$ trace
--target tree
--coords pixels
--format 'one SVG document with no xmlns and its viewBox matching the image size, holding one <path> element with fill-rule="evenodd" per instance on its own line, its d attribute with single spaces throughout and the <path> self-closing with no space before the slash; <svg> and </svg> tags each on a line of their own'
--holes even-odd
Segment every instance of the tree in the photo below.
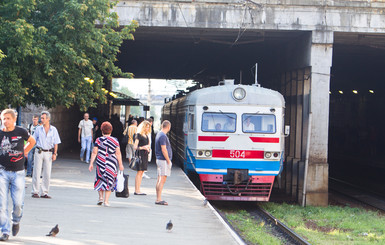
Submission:
<svg viewBox="0 0 385 245">
<path fill-rule="evenodd" d="M 85 111 L 90 107 L 95 107 L 98 102 L 102 103 L 106 102 L 105 94 L 101 89 L 105 81 L 109 81 L 114 77 L 132 77 L 132 73 L 124 73 L 114 64 L 121 44 L 124 39 L 132 39 L 137 24 L 134 20 L 130 25 L 120 30 L 117 13 L 111 11 L 117 2 L 108 0 L 2 0 L 0 4 L 0 48 L 5 56 L 0 63 L 0 105 L 3 109 L 7 105 L 17 106 L 29 103 L 51 107 L 62 105 L 69 107 L 77 103 L 81 110 Z M 86 81 L 85 77 L 92 79 L 93 83 Z"/>
</svg>

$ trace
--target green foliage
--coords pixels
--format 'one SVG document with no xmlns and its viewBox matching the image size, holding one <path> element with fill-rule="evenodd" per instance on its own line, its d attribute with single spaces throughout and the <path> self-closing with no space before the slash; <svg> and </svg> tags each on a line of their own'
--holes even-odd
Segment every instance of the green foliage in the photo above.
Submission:
<svg viewBox="0 0 385 245">
<path fill-rule="evenodd" d="M 2 51 L 1 49 L 0 51 L 0 62 L 4 57 L 5 59 L 5 56 L 3 52 Z"/>
<path fill-rule="evenodd" d="M 30 103 L 52 107 L 59 105 L 63 105 L 67 107 L 78 104 L 81 110 L 85 111 L 90 107 L 95 107 L 97 102 L 106 102 L 105 94 L 101 91 L 104 81 L 108 81 L 115 77 L 132 77 L 132 73 L 124 73 L 114 65 L 120 46 L 124 39 L 132 39 L 137 24 L 134 20 L 130 25 L 118 31 L 119 27 L 118 15 L 110 10 L 117 3 L 109 0 L 5 0 L 0 2 L 0 48 L 4 53 L 0 53 L 0 107 L 3 108 L 9 104 L 13 106 L 23 105 Z M 96 81 L 92 84 L 83 79 L 88 77 Z"/>
<path fill-rule="evenodd" d="M 359 208 L 342 207 L 338 206 L 320 207 L 312 207 L 310 206 L 303 208 L 297 205 L 265 203 L 263 207 L 274 216 L 288 225 L 305 238 L 312 244 L 385 244 L 385 217 L 380 213 Z"/>
<path fill-rule="evenodd" d="M 250 244 L 278 245 L 282 242 L 277 238 L 271 235 L 267 231 L 266 224 L 262 222 L 260 223 L 256 222 L 246 210 L 242 210 L 235 212 L 225 211 L 226 217 L 233 227 L 235 227 Z"/>
</svg>

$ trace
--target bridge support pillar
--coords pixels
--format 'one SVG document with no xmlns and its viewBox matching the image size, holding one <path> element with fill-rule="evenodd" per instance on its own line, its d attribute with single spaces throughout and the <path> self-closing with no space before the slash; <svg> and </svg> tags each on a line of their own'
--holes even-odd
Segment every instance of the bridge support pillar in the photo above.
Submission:
<svg viewBox="0 0 385 245">
<path fill-rule="evenodd" d="M 310 89 L 310 112 L 312 116 L 310 123 L 310 134 L 309 155 L 307 173 L 305 180 L 306 185 L 305 200 L 306 205 L 328 206 L 328 164 L 327 160 L 328 146 L 329 107 L 330 73 L 332 62 L 333 32 L 325 31 L 312 31 L 312 41 L 310 51 L 310 64 L 311 70 L 310 74 L 311 78 Z"/>
</svg>

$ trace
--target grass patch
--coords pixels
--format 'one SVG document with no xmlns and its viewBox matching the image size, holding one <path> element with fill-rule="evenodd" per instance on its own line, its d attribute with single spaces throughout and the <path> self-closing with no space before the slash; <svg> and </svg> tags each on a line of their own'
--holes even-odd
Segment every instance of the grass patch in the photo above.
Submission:
<svg viewBox="0 0 385 245">
<path fill-rule="evenodd" d="M 360 208 L 355 208 L 335 206 L 323 207 L 313 207 L 309 206 L 304 208 L 298 205 L 283 204 L 265 203 L 261 206 L 278 219 L 283 222 L 304 238 L 311 244 L 327 245 L 334 244 L 385 244 L 385 216 L 376 211 L 370 211 Z"/>
<path fill-rule="evenodd" d="M 276 245 L 281 244 L 280 240 L 272 235 L 268 234 L 267 229 L 265 223 L 259 223 L 254 220 L 249 213 L 244 210 L 238 211 L 224 211 L 227 219 L 232 226 L 240 232 L 242 237 L 250 243 L 253 244 Z"/>
</svg>

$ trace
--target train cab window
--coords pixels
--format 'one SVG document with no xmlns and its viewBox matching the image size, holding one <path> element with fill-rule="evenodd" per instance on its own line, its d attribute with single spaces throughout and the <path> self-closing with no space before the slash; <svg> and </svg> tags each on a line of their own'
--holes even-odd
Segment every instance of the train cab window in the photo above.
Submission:
<svg viewBox="0 0 385 245">
<path fill-rule="evenodd" d="M 269 114 L 243 114 L 242 117 L 242 128 L 243 132 L 248 133 L 272 133 L 270 134 L 276 133 L 276 122 L 275 115 Z"/>
<path fill-rule="evenodd" d="M 231 133 L 236 131 L 236 114 L 234 113 L 224 113 L 208 112 L 204 112 L 202 116 L 202 121 L 201 130 L 205 132 L 227 132 Z"/>
</svg>

